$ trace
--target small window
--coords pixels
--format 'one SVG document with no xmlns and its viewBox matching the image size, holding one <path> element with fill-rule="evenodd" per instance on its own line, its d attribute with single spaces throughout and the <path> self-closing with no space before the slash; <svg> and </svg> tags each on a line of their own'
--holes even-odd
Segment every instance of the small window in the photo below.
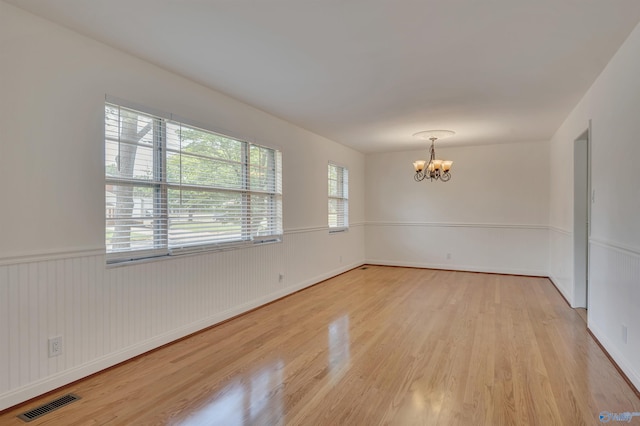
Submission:
<svg viewBox="0 0 640 426">
<path fill-rule="evenodd" d="M 106 216 L 105 239 L 108 264 L 112 263 L 262 242 L 279 241 L 282 234 L 282 204 L 281 155 L 279 151 L 257 145 L 182 123 L 173 119 L 135 110 L 110 103 L 105 103 L 105 188 Z"/>
<path fill-rule="evenodd" d="M 344 167 L 335 164 L 329 163 L 328 168 L 328 224 L 330 232 L 335 232 L 347 230 L 349 225 L 348 218 L 348 169 Z"/>
</svg>

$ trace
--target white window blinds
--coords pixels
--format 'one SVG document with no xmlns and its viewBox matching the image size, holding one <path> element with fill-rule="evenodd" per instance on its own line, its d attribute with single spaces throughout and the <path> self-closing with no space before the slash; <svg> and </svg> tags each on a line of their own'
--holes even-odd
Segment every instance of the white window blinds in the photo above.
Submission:
<svg viewBox="0 0 640 426">
<path fill-rule="evenodd" d="M 157 116 L 106 102 L 105 107 L 106 249 L 109 263 L 236 245 L 279 240 L 282 234 L 282 206 L 281 155 L 278 151 L 184 124 L 169 118 Z"/>
<path fill-rule="evenodd" d="M 348 221 L 348 169 L 344 167 L 335 164 L 329 163 L 328 168 L 328 224 L 330 232 L 346 230 L 349 226 Z"/>
</svg>

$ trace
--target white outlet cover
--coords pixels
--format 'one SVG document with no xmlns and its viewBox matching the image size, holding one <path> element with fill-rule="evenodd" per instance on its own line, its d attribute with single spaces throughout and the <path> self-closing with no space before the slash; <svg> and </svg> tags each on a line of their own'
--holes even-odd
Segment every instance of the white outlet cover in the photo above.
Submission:
<svg viewBox="0 0 640 426">
<path fill-rule="evenodd" d="M 62 336 L 57 336 L 49 338 L 48 343 L 48 353 L 49 357 L 53 357 L 61 355 L 63 351 L 63 345 Z"/>
</svg>

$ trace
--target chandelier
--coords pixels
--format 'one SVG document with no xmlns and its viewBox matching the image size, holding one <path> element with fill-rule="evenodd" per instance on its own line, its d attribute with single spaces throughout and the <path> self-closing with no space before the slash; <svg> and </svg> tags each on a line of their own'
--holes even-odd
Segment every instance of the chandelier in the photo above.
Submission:
<svg viewBox="0 0 640 426">
<path fill-rule="evenodd" d="M 431 181 L 436 180 L 440 180 L 447 183 L 451 178 L 450 169 L 454 161 L 446 160 L 436 159 L 434 146 L 436 140 L 451 136 L 455 134 L 455 132 L 448 130 L 429 130 L 416 133 L 412 136 L 422 139 L 431 141 L 430 152 L 430 159 L 428 162 L 425 160 L 418 160 L 413 163 L 415 170 L 414 179 L 419 182 L 429 178 Z"/>
</svg>

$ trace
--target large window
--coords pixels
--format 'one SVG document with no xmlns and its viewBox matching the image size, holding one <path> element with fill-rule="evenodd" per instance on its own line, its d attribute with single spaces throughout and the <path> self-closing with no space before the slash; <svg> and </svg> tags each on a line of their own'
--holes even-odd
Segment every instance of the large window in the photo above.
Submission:
<svg viewBox="0 0 640 426">
<path fill-rule="evenodd" d="M 279 240 L 282 234 L 282 208 L 281 155 L 278 151 L 184 124 L 169 117 L 149 114 L 106 102 L 105 107 L 106 247 L 107 261 L 111 263 L 239 245 Z"/>
<path fill-rule="evenodd" d="M 330 232 L 342 231 L 348 229 L 348 169 L 344 167 L 335 164 L 329 163 L 328 168 L 328 224 Z"/>
</svg>

